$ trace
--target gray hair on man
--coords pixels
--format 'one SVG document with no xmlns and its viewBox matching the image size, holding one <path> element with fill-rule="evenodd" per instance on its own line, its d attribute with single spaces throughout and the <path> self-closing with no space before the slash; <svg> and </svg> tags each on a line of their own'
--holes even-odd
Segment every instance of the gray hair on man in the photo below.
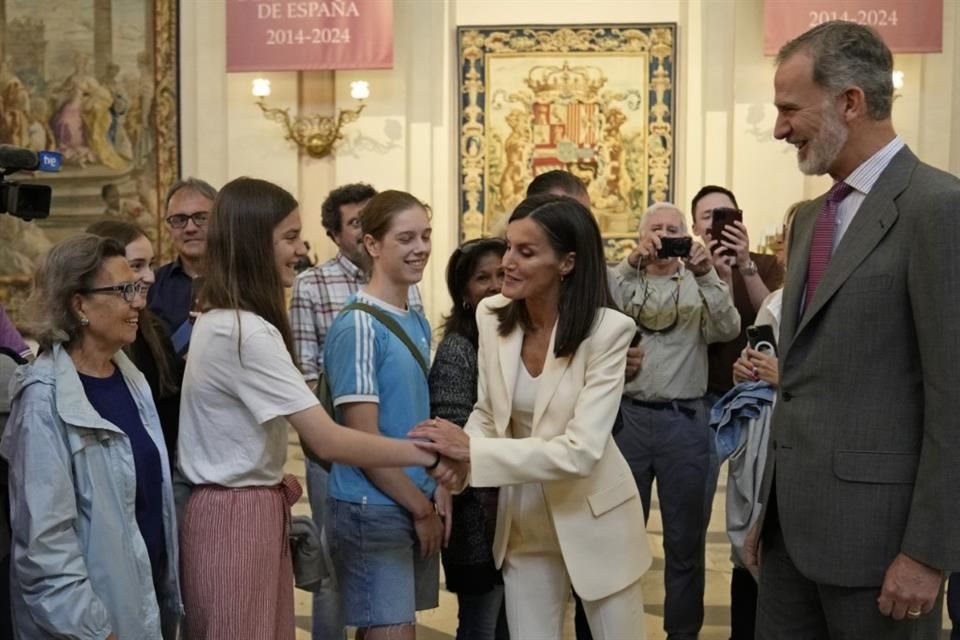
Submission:
<svg viewBox="0 0 960 640">
<path fill-rule="evenodd" d="M 684 234 L 688 234 L 688 229 L 685 216 L 682 210 L 675 204 L 668 202 L 658 202 L 648 207 L 640 217 L 638 228 L 641 230 L 644 228 L 647 221 L 652 214 L 662 211 L 669 210 L 676 212 L 678 217 L 678 223 Z"/>
<path fill-rule="evenodd" d="M 218 193 L 217 189 L 204 180 L 192 177 L 188 177 L 177 181 L 171 185 L 167 192 L 165 199 L 164 210 L 168 210 L 170 201 L 176 193 L 182 190 L 187 190 L 195 192 L 213 202 L 216 198 Z"/>
<path fill-rule="evenodd" d="M 798 53 L 805 53 L 813 59 L 813 82 L 836 95 L 853 86 L 859 87 L 865 95 L 868 116 L 874 120 L 884 120 L 890 117 L 894 91 L 892 75 L 893 69 L 892 53 L 877 32 L 869 27 L 846 21 L 830 21 L 816 27 L 787 42 L 779 51 L 776 60 L 778 66 Z"/>
</svg>

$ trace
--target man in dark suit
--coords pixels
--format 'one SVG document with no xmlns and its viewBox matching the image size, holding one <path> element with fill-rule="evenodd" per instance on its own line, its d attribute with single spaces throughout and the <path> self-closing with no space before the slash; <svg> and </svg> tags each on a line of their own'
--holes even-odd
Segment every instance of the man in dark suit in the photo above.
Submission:
<svg viewBox="0 0 960 640">
<path fill-rule="evenodd" d="M 960 358 L 960 180 L 920 162 L 895 133 L 890 116 L 893 94 L 891 53 L 875 30 L 847 22 L 828 22 L 807 32 L 781 48 L 775 77 L 776 137 L 796 146 L 800 170 L 809 175 L 829 174 L 836 182 L 829 193 L 801 209 L 792 226 L 780 337 L 781 392 L 772 421 L 770 461 L 766 472 L 757 638 L 936 638 L 940 627 L 944 573 L 960 569 L 960 400 L 953 371 Z"/>
</svg>

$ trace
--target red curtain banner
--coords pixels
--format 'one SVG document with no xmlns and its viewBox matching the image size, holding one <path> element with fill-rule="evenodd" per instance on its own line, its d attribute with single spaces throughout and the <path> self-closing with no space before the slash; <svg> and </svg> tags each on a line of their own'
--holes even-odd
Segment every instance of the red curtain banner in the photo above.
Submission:
<svg viewBox="0 0 960 640">
<path fill-rule="evenodd" d="M 227 0 L 227 72 L 335 69 L 383 69 L 393 67 L 393 0 Z"/>
<path fill-rule="evenodd" d="M 764 0 L 764 54 L 775 55 L 783 44 L 813 27 L 830 20 L 845 20 L 871 26 L 877 30 L 894 53 L 929 53 L 942 51 L 943 0 Z"/>
</svg>

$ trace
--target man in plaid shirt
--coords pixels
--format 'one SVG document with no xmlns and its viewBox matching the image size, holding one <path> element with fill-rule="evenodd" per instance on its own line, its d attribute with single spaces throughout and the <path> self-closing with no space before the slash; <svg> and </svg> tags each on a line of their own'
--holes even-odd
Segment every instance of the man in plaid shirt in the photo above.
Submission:
<svg viewBox="0 0 960 640">
<path fill-rule="evenodd" d="M 337 255 L 325 263 L 308 269 L 298 275 L 294 283 L 291 301 L 290 316 L 297 358 L 305 379 L 311 387 L 315 386 L 320 372 L 323 368 L 323 354 L 326 335 L 334 319 L 345 305 L 348 298 L 366 282 L 365 266 L 366 260 L 362 245 L 363 234 L 360 222 L 360 211 L 377 192 L 371 185 L 356 183 L 342 186 L 330 192 L 322 206 L 322 224 L 328 236 L 338 247 Z M 331 577 L 313 597 L 313 640 L 342 640 L 345 636 L 344 622 L 341 615 L 340 599 L 335 577 Z M 329 473 L 319 465 L 307 460 L 307 487 L 314 521 L 322 531 Z M 417 286 L 412 286 L 409 292 L 408 307 L 422 309 L 422 302 Z"/>
</svg>

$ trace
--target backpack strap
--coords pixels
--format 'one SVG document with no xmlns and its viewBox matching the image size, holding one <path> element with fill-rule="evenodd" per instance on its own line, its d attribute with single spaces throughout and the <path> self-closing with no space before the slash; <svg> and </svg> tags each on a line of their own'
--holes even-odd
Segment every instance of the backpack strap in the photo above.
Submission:
<svg viewBox="0 0 960 640">
<path fill-rule="evenodd" d="M 361 302 L 354 302 L 345 306 L 341 311 L 341 313 L 351 310 L 358 310 L 369 314 L 375 318 L 397 337 L 407 348 L 418 363 L 423 371 L 425 376 L 429 377 L 429 367 L 422 354 L 401 326 L 388 314 L 375 306 Z"/>
</svg>

